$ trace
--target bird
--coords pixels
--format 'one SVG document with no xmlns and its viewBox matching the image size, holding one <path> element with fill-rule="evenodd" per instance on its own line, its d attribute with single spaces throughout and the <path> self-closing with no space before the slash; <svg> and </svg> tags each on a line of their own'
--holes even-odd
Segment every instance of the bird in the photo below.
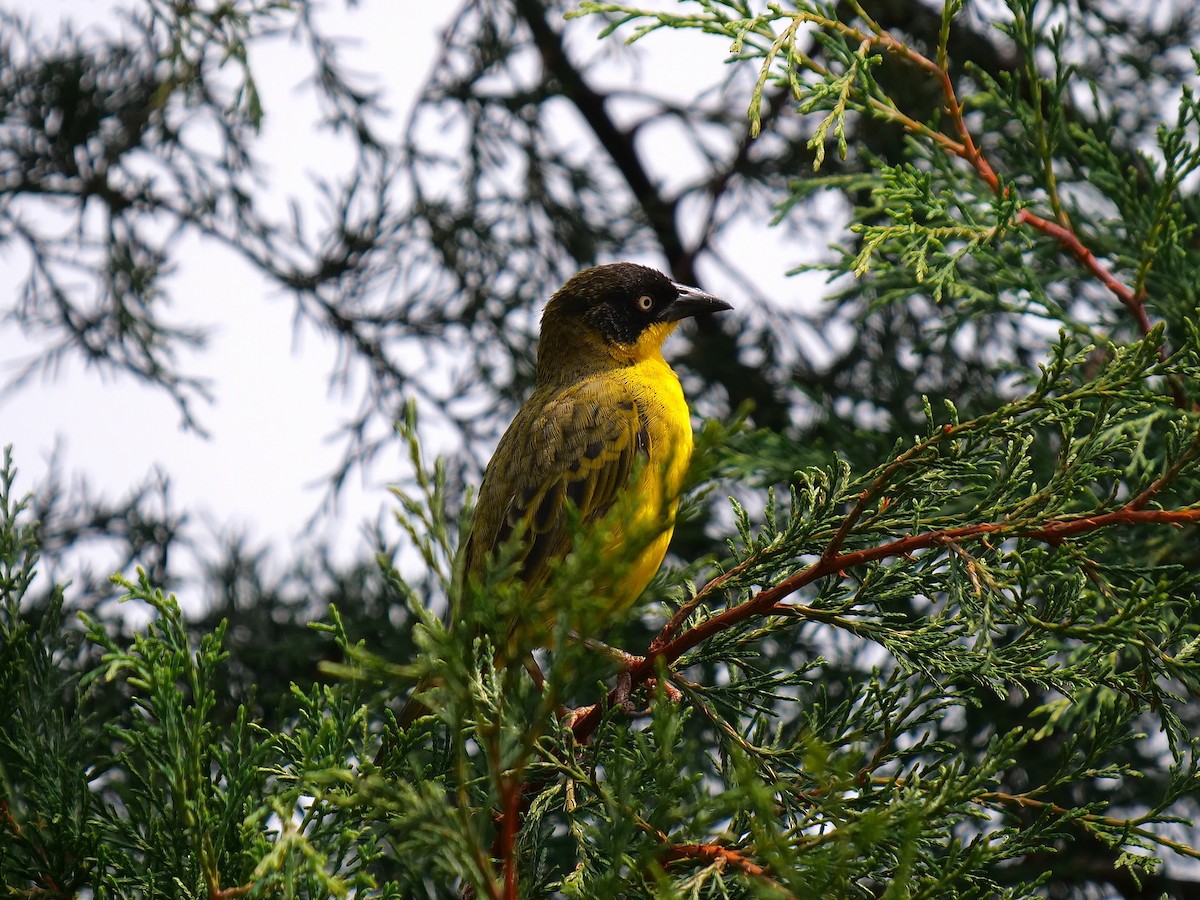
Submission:
<svg viewBox="0 0 1200 900">
<path fill-rule="evenodd" d="M 546 599 L 538 597 L 557 564 L 571 552 L 576 533 L 590 526 L 606 529 L 600 538 L 604 557 L 616 560 L 617 573 L 606 580 L 602 572 L 592 580 L 605 615 L 616 616 L 631 607 L 662 564 L 672 534 L 677 506 L 693 448 L 690 414 L 679 379 L 662 355 L 663 343 L 683 319 L 733 309 L 730 304 L 698 288 L 679 283 L 655 269 L 627 261 L 580 270 L 550 297 L 541 317 L 534 390 L 504 433 L 484 473 L 462 555 L 463 577 L 480 582 L 490 561 L 502 554 L 531 601 L 521 620 L 544 618 Z M 536 647 L 554 625 L 552 608 L 544 621 L 519 636 Z M 402 726 L 428 711 L 417 698 L 423 683 L 398 718 Z"/>
</svg>

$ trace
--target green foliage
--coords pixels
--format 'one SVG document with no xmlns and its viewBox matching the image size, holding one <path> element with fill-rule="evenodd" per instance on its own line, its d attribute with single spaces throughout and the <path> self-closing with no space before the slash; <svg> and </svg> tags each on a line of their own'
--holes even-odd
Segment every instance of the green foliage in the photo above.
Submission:
<svg viewBox="0 0 1200 900">
<path fill-rule="evenodd" d="M 0 822 L 0 883 L 22 890 L 57 890 L 68 896 L 90 882 L 93 855 L 109 853 L 103 846 L 103 833 L 92 820 L 101 803 L 90 787 L 84 771 L 105 748 L 98 732 L 99 725 L 80 715 L 78 681 L 62 661 L 76 650 L 77 636 L 63 628 L 63 594 L 56 589 L 41 614 L 31 617 L 21 605 L 30 598 L 37 565 L 37 534 L 31 523 L 21 520 L 26 504 L 11 493 L 16 474 L 10 448 L 5 448 L 0 477 L 0 646 Z"/>
<path fill-rule="evenodd" d="M 837 279 L 831 304 L 876 355 L 841 383 L 788 385 L 817 402 L 814 426 L 768 427 L 753 419 L 705 427 L 686 513 L 718 539 L 719 558 L 699 553 L 661 575 L 629 622 L 602 622 L 590 572 L 622 563 L 584 541 L 551 579 L 552 622 L 535 643 L 511 623 L 545 618 L 546 608 L 527 603 L 503 553 L 476 586 L 456 583 L 453 556 L 463 520 L 445 463 L 425 464 L 414 405 L 399 428 L 413 472 L 396 512 L 414 550 L 411 567 L 380 549 L 375 597 L 414 620 L 411 654 L 380 645 L 380 615 L 347 619 L 336 605 L 312 627 L 323 670 L 264 700 L 222 697 L 231 637 L 222 623 L 198 635 L 147 576 L 117 584 L 153 618 L 129 640 L 93 613 L 76 630 L 63 618 L 63 589 L 30 603 L 39 536 L 12 495 L 12 463 L 0 472 L 0 754 L 0 877 L 16 896 L 108 896 L 1029 897 L 1103 882 L 1132 895 L 1187 883 L 1178 862 L 1200 859 L 1194 818 L 1200 783 L 1200 581 L 1200 448 L 1195 175 L 1200 108 L 1191 90 L 1178 91 L 1176 117 L 1138 147 L 1117 139 L 1126 123 L 1100 103 L 1099 75 L 1066 59 L 1105 31 L 1098 15 L 1059 3 L 1012 0 L 1003 33 L 1018 63 L 1002 73 L 967 67 L 950 52 L 965 3 L 947 3 L 926 46 L 887 30 L 860 4 L 754 8 L 740 0 L 696 0 L 668 13 L 588 1 L 579 8 L 648 45 L 659 29 L 696 29 L 726 39 L 734 66 L 754 68 L 747 100 L 752 131 L 765 122 L 771 87 L 784 89 L 805 125 L 814 169 L 771 195 L 782 223 L 822 191 L 846 191 L 854 221 L 824 269 Z M 864 121 L 905 134 L 894 158 L 856 146 Z M 402 726 L 396 711 L 416 682 L 429 712 Z M 925 79 L 937 101 L 923 106 L 897 83 Z M 633 659 L 584 639 L 595 636 L 646 656 Z M 943 379 L 938 367 L 967 359 L 966 375 Z M 717 492 L 733 494 L 730 506 L 702 515 Z M 252 96 L 236 106 L 253 121 Z M 1076 859 L 1098 875 L 1071 874 Z"/>
</svg>

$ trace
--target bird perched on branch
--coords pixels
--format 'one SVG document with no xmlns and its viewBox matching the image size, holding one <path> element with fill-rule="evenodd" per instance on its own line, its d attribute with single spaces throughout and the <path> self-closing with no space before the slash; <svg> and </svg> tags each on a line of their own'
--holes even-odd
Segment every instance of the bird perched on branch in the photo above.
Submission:
<svg viewBox="0 0 1200 900">
<path fill-rule="evenodd" d="M 700 290 L 676 282 L 651 268 L 629 262 L 584 269 L 565 283 L 550 299 L 541 318 L 535 389 L 504 434 L 484 474 L 464 554 L 464 577 L 479 579 L 489 559 L 502 551 L 509 552 L 530 603 L 523 621 L 541 619 L 538 594 L 556 563 L 571 551 L 576 532 L 596 522 L 605 558 L 614 559 L 613 573 L 598 572 L 592 580 L 605 613 L 612 616 L 631 606 L 660 567 L 673 531 L 675 512 L 693 447 L 690 414 L 677 376 L 662 357 L 662 344 L 683 319 L 732 308 L 728 303 Z M 400 716 L 404 725 L 426 710 L 414 699 Z M 536 646 L 542 636 L 525 634 L 525 643 Z"/>
</svg>

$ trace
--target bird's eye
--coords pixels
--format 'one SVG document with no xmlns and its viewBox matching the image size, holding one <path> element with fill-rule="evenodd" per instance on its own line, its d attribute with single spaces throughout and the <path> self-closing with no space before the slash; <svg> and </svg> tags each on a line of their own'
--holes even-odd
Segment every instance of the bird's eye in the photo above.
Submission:
<svg viewBox="0 0 1200 900">
<path fill-rule="evenodd" d="M 637 298 L 636 303 L 637 307 L 643 312 L 647 312 L 651 310 L 654 304 L 653 298 L 649 295 L 643 295 Z"/>
</svg>

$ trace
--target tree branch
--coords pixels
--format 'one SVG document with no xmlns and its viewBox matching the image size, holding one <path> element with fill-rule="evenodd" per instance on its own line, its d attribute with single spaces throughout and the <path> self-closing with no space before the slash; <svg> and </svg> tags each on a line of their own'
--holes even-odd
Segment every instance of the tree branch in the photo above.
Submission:
<svg viewBox="0 0 1200 900">
<path fill-rule="evenodd" d="M 782 600 L 814 582 L 868 563 L 942 546 L 949 542 L 961 542 L 994 534 L 1037 540 L 1056 545 L 1070 538 L 1119 525 L 1167 524 L 1177 527 L 1200 524 L 1200 506 L 1178 510 L 1143 510 L 1128 505 L 1105 513 L 1053 519 L 1038 527 L 1002 522 L 981 523 L 914 534 L 891 542 L 853 551 L 826 556 L 773 586 L 662 643 L 655 641 L 644 658 L 624 670 L 621 675 L 636 687 L 652 677 L 659 661 L 669 664 L 713 636 L 757 616 L 770 614 Z M 586 743 L 599 724 L 602 714 L 615 700 L 615 688 L 603 703 L 576 710 L 570 720 L 576 739 Z M 727 576 L 717 576 L 698 592 L 692 603 L 696 604 L 715 593 Z"/>
<path fill-rule="evenodd" d="M 719 869 L 732 868 L 748 876 L 760 879 L 775 887 L 781 887 L 770 876 L 767 870 L 737 850 L 715 844 L 698 843 L 694 844 L 668 844 L 660 858 L 664 865 L 679 861 L 699 861 L 709 865 L 714 865 Z M 794 896 L 789 891 L 786 896 Z"/>
<path fill-rule="evenodd" d="M 869 33 L 839 21 L 806 13 L 798 13 L 797 17 L 838 33 L 862 46 L 877 46 L 894 55 L 907 60 L 936 79 L 942 93 L 945 107 L 958 140 L 943 135 L 933 141 L 945 151 L 966 161 L 996 195 L 1007 196 L 1011 188 L 1002 184 L 996 172 L 974 141 L 963 115 L 963 109 L 948 68 L 928 58 L 874 23 L 870 23 L 875 30 Z M 1142 334 L 1147 336 L 1154 326 L 1145 305 L 1145 291 L 1136 291 L 1119 280 L 1113 273 L 1083 242 L 1077 232 L 1066 224 L 1051 221 L 1023 207 L 1016 215 L 1017 221 L 1055 240 L 1063 252 L 1070 257 L 1112 293 L 1133 318 Z M 914 121 L 894 107 L 867 97 L 866 101 L 877 115 L 897 121 L 910 130 L 914 130 Z M 1178 379 L 1170 378 L 1168 382 L 1175 405 L 1182 409 L 1189 408 Z M 1165 344 L 1159 348 L 1160 359 L 1166 360 L 1167 350 Z M 927 127 L 922 124 L 920 132 L 932 137 Z"/>
</svg>

